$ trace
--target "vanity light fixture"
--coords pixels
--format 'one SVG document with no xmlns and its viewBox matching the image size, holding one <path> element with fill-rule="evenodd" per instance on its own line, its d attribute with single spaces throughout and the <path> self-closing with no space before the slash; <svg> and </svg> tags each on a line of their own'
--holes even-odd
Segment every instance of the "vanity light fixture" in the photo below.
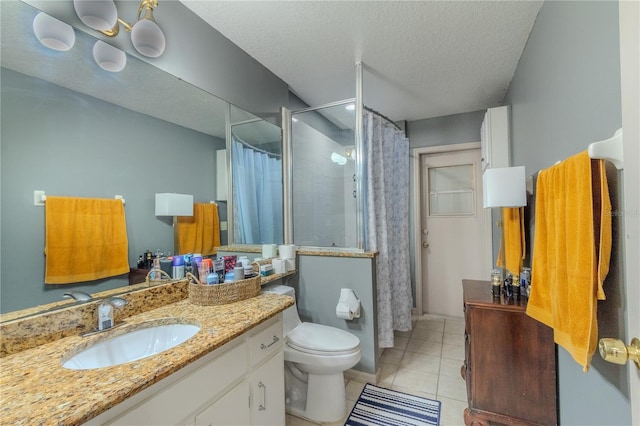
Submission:
<svg viewBox="0 0 640 426">
<path fill-rule="evenodd" d="M 166 43 L 164 33 L 154 20 L 153 11 L 158 5 L 158 0 L 142 0 L 139 6 L 135 23 L 130 24 L 117 16 L 117 9 L 113 0 L 73 0 L 76 13 L 83 23 L 109 37 L 118 36 L 121 23 L 126 31 L 131 32 L 131 40 L 134 47 L 140 54 L 149 57 L 159 57 L 165 51 Z"/>
<path fill-rule="evenodd" d="M 127 60 L 126 55 L 123 51 L 100 40 L 99 40 L 94 44 L 93 51 L 93 57 L 97 64 L 103 69 L 110 72 L 120 72 L 126 66 Z"/>
<path fill-rule="evenodd" d="M 51 49 L 59 51 L 67 51 L 72 48 L 75 43 L 76 38 L 74 29 L 69 25 L 40 11 L 34 18 L 33 23 L 33 27 L 34 33 L 41 44 Z"/>
</svg>

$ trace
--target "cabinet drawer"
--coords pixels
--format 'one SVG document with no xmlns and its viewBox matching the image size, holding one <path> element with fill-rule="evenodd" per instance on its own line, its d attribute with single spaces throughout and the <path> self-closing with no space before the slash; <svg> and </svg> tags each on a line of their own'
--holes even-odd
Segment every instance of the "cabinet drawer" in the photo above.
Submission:
<svg viewBox="0 0 640 426">
<path fill-rule="evenodd" d="M 277 319 L 272 322 L 262 330 L 253 335 L 249 339 L 249 349 L 251 366 L 255 366 L 265 359 L 271 356 L 281 350 L 283 342 L 283 328 L 281 316 L 278 316 Z"/>
</svg>

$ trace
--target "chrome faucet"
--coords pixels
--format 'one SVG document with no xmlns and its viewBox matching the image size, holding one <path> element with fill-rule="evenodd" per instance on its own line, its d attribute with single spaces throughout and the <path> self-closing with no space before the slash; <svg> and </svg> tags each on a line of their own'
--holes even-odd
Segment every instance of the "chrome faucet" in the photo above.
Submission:
<svg viewBox="0 0 640 426">
<path fill-rule="evenodd" d="M 69 298 L 73 299 L 77 301 L 81 301 L 83 302 L 92 300 L 92 296 L 89 294 L 82 291 L 72 291 L 63 294 L 64 299 L 65 298 Z"/>
<path fill-rule="evenodd" d="M 125 323 L 114 324 L 114 317 L 113 313 L 115 308 L 120 308 L 126 305 L 127 301 L 123 298 L 114 296 L 100 300 L 97 309 L 98 324 L 97 329 L 81 334 L 84 336 L 93 334 L 107 330 L 120 325 Z M 85 302 L 94 300 L 92 296 L 82 291 L 73 291 L 63 294 L 63 297 Z"/>
</svg>

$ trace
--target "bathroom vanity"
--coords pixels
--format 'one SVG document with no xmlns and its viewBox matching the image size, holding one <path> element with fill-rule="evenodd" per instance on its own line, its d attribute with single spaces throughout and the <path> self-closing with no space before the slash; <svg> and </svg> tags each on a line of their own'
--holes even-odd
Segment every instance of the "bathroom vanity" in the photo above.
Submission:
<svg viewBox="0 0 640 426">
<path fill-rule="evenodd" d="M 126 324 L 103 333 L 82 337 L 78 333 L 16 351 L 8 347 L 11 342 L 28 339 L 31 325 L 20 326 L 25 338 L 3 341 L 7 355 L 2 358 L 2 380 L 0 388 L 0 423 L 13 425 L 54 424 L 76 425 L 85 424 L 178 424 L 189 425 L 212 424 L 239 424 L 284 425 L 284 386 L 281 312 L 293 304 L 292 298 L 273 294 L 261 294 L 255 297 L 231 304 L 214 306 L 195 306 L 186 298 L 124 318 Z M 201 328 L 193 337 L 181 344 L 158 354 L 135 361 L 109 367 L 84 370 L 63 369 L 62 363 L 81 349 L 101 340 L 142 327 L 145 323 L 162 321 L 166 319 L 197 325 Z M 176 293 L 176 289 L 167 284 L 168 292 Z M 160 286 L 148 290 L 158 292 Z M 8 324 L 3 324 L 4 329 L 10 331 Z M 50 327 L 61 326 L 51 322 Z M 129 301 L 129 307 L 136 304 Z"/>
</svg>

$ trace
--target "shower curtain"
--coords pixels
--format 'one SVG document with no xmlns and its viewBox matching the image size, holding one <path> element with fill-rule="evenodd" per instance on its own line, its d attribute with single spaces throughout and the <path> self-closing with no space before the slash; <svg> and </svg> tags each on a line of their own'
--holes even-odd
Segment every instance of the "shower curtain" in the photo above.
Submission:
<svg viewBox="0 0 640 426">
<path fill-rule="evenodd" d="M 394 347 L 394 330 L 407 331 L 411 329 L 411 313 L 413 301 L 410 277 L 409 244 L 409 141 L 404 135 L 392 122 L 370 111 L 364 111 L 364 148 L 366 160 L 364 164 L 364 179 L 367 192 L 365 196 L 366 210 L 365 216 L 366 228 L 366 249 L 379 252 L 376 261 L 378 328 L 378 341 L 381 348 Z"/>
<path fill-rule="evenodd" d="M 234 243 L 243 244 L 268 244 L 281 242 L 283 237 L 282 196 L 282 170 L 281 159 L 255 149 L 232 134 L 233 205 Z"/>
</svg>

